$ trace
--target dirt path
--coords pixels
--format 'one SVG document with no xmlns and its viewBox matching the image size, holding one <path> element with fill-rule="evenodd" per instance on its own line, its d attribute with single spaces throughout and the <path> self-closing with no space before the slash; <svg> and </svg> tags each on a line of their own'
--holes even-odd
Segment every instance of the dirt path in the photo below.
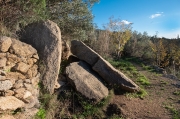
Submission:
<svg viewBox="0 0 180 119">
<path fill-rule="evenodd" d="M 145 90 L 149 93 L 146 97 L 142 99 L 133 97 L 126 94 L 122 95 L 115 95 L 113 99 L 112 98 L 111 103 L 118 106 L 121 111 L 121 113 L 125 119 L 180 119 L 180 88 L 176 84 L 180 81 L 167 78 L 166 78 L 159 74 L 145 70 L 141 67 L 139 65 L 135 65 L 135 66 L 140 73 L 146 76 L 149 80 L 151 84 L 150 85 L 145 87 Z"/>
</svg>

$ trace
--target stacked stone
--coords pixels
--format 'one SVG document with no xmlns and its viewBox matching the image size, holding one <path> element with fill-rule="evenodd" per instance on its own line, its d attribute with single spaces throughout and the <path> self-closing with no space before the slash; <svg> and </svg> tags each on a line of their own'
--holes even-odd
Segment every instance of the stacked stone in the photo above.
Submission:
<svg viewBox="0 0 180 119">
<path fill-rule="evenodd" d="M 29 45 L 21 42 L 21 41 L 8 37 L 4 36 L 0 36 L 0 111 L 1 113 L 6 111 L 7 110 L 15 110 L 18 108 L 24 108 L 28 110 L 37 107 L 39 104 L 38 98 L 39 94 L 39 91 L 38 86 L 40 74 L 37 69 L 38 69 L 38 66 L 36 65 L 37 61 L 39 58 L 36 49 Z"/>
</svg>

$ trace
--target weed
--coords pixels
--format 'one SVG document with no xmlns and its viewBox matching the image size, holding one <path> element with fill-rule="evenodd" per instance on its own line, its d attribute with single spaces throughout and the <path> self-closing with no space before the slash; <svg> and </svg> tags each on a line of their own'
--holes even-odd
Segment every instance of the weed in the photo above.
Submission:
<svg viewBox="0 0 180 119">
<path fill-rule="evenodd" d="M 46 113 L 45 109 L 41 108 L 40 108 L 36 115 L 36 118 L 45 119 L 46 115 Z"/>
<path fill-rule="evenodd" d="M 142 85 L 149 85 L 150 83 L 148 79 L 143 75 L 139 75 L 137 79 L 137 83 L 138 82 Z"/>
<path fill-rule="evenodd" d="M 168 84 L 168 82 L 161 80 L 160 83 L 166 85 Z"/>
<path fill-rule="evenodd" d="M 180 95 L 180 91 L 176 91 L 172 93 L 175 95 Z"/>
<path fill-rule="evenodd" d="M 60 69 L 59 74 L 61 74 L 65 71 L 66 67 L 68 64 L 68 60 L 62 60 L 60 65 Z"/>
<path fill-rule="evenodd" d="M 147 92 L 145 89 L 141 88 L 142 89 L 138 92 L 134 93 L 126 93 L 125 95 L 130 98 L 135 98 L 133 97 L 137 98 L 141 98 L 142 99 L 149 94 Z"/>
<path fill-rule="evenodd" d="M 153 72 L 154 70 L 151 66 L 147 66 L 142 63 L 141 65 L 143 68 L 145 70 Z"/>
<path fill-rule="evenodd" d="M 173 115 L 173 119 L 180 119 L 180 113 L 177 112 L 179 111 L 172 106 L 174 105 L 169 105 L 165 104 L 164 107 L 170 111 Z"/>
</svg>

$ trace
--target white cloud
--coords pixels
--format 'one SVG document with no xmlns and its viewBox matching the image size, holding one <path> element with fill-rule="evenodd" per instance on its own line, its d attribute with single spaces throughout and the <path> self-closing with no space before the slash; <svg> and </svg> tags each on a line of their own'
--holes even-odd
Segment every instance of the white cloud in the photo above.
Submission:
<svg viewBox="0 0 180 119">
<path fill-rule="evenodd" d="M 154 18 L 162 16 L 163 12 L 159 13 L 157 13 L 150 16 L 151 19 L 155 19 Z"/>
<path fill-rule="evenodd" d="M 128 25 L 128 24 L 132 24 L 133 23 L 126 20 L 122 20 L 121 23 Z"/>
</svg>

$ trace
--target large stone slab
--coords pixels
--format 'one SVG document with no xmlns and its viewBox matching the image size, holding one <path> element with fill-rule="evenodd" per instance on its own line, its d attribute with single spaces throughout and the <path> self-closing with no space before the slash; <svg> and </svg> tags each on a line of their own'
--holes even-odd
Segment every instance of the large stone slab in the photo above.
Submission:
<svg viewBox="0 0 180 119">
<path fill-rule="evenodd" d="M 69 66 L 66 67 L 66 73 L 67 77 L 70 82 L 76 89 L 79 92 L 85 96 L 90 99 L 96 99 L 94 100 L 99 101 L 104 98 L 108 96 L 108 89 L 99 81 L 100 79 L 97 75 L 91 68 L 88 64 L 82 61 L 78 62 L 71 63 Z"/>
<path fill-rule="evenodd" d="M 57 81 L 60 68 L 61 56 L 61 47 L 62 49 L 61 42 L 61 33 L 59 28 L 56 23 L 53 22 L 49 20 L 48 20 L 44 22 L 33 23 L 27 26 L 19 33 L 21 41 L 30 44 L 35 48 L 37 49 L 38 53 L 41 63 L 40 70 L 42 77 L 42 79 L 44 86 L 51 95 L 54 91 L 55 82 Z"/>
<path fill-rule="evenodd" d="M 86 45 L 82 42 L 81 41 L 73 40 L 71 43 L 71 50 L 72 54 L 76 55 L 78 58 L 85 61 L 92 66 L 97 62 L 100 56 L 93 50 Z"/>
<path fill-rule="evenodd" d="M 75 55 L 80 59 L 85 61 L 92 66 L 93 70 L 97 72 L 104 80 L 110 84 L 120 86 L 121 88 L 131 92 L 137 91 L 139 90 L 139 86 L 136 85 L 132 80 L 127 77 L 121 72 L 115 69 L 112 65 L 102 58 L 99 54 L 94 51 L 89 47 L 82 42 L 80 41 L 75 40 L 71 42 L 71 52 Z"/>
<path fill-rule="evenodd" d="M 23 103 L 22 101 L 18 99 L 13 96 L 9 96 L 5 97 L 0 97 L 0 110 L 17 110 L 15 109 L 24 107 L 25 103 L 24 105 L 24 101 Z"/>
<path fill-rule="evenodd" d="M 110 84 L 118 85 L 123 89 L 131 92 L 138 91 L 139 89 L 139 87 L 130 79 L 123 74 L 123 73 L 116 69 L 108 62 L 102 58 L 98 58 L 100 59 L 95 63 L 93 67 L 92 67 L 94 71 L 98 72 L 98 73 L 104 80 Z"/>
</svg>

